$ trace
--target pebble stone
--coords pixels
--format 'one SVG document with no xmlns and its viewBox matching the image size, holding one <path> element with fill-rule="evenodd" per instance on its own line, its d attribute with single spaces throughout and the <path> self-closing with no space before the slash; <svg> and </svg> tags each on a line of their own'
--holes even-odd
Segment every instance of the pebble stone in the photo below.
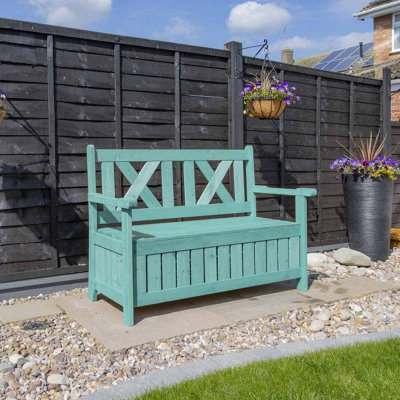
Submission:
<svg viewBox="0 0 400 400">
<path fill-rule="evenodd" d="M 76 399 L 102 388 L 106 388 L 141 375 L 198 359 L 202 359 L 231 352 L 286 343 L 337 337 L 350 334 L 362 334 L 400 327 L 400 290 L 391 290 L 366 296 L 333 302 L 328 304 L 304 307 L 279 314 L 241 322 L 218 328 L 205 330 L 137 346 L 121 351 L 109 351 L 96 341 L 87 330 L 64 314 L 56 315 L 37 319 L 49 323 L 45 330 L 24 330 L 21 323 L 0 323 L 0 337 L 7 339 L 0 341 L 0 398 L 22 400 Z M 371 267 L 362 270 L 365 276 L 385 282 L 400 283 L 400 250 L 396 249 L 386 262 L 372 262 Z M 358 267 L 337 264 L 336 269 L 326 264 L 335 264 L 331 252 L 326 252 L 327 262 L 317 267 L 309 267 L 311 278 L 325 282 L 332 282 L 354 275 L 354 271 L 360 271 Z M 86 289 L 76 289 L 56 293 L 0 302 L 1 306 L 64 296 L 73 293 L 86 293 Z M 312 331 L 316 323 L 321 330 Z"/>
<path fill-rule="evenodd" d="M 323 330 L 325 326 L 324 322 L 322 320 L 316 319 L 311 322 L 309 329 L 312 332 L 318 332 Z"/>
</svg>

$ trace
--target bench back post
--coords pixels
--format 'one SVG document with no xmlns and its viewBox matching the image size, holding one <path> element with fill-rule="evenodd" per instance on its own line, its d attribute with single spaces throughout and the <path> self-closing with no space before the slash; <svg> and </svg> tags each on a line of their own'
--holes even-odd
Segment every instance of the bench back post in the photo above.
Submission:
<svg viewBox="0 0 400 400">
<path fill-rule="evenodd" d="M 250 216 L 256 216 L 256 197 L 254 191 L 255 181 L 254 164 L 254 160 L 253 147 L 248 145 L 245 148 L 248 158 L 246 162 L 246 173 L 247 195 L 247 200 L 251 206 L 251 211 Z"/>
</svg>

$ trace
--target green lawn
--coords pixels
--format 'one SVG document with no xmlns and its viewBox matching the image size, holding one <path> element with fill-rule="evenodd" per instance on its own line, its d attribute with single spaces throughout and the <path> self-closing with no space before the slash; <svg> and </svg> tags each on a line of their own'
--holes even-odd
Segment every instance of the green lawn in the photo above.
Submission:
<svg viewBox="0 0 400 400">
<path fill-rule="evenodd" d="M 314 400 L 320 399 L 329 400 L 339 399 L 348 400 L 355 399 L 388 400 L 400 399 L 400 338 L 382 342 L 367 344 L 361 344 L 334 350 L 330 350 L 272 361 L 255 363 L 245 367 L 231 369 L 215 373 L 193 381 L 188 381 L 173 387 L 148 393 L 139 399 L 143 400 L 194 399 L 208 400 L 206 399 L 253 400 L 257 399 Z"/>
</svg>

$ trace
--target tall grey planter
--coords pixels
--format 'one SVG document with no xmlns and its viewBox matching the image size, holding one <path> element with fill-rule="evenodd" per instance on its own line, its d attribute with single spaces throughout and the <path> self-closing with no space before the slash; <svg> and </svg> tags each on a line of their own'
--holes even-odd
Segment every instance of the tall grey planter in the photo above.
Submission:
<svg viewBox="0 0 400 400">
<path fill-rule="evenodd" d="M 390 253 L 390 233 L 392 213 L 393 181 L 387 178 L 372 179 L 371 177 L 362 178 L 356 175 L 343 175 L 343 181 L 349 243 L 350 248 L 357 250 L 367 255 L 374 261 L 387 259 Z"/>
</svg>

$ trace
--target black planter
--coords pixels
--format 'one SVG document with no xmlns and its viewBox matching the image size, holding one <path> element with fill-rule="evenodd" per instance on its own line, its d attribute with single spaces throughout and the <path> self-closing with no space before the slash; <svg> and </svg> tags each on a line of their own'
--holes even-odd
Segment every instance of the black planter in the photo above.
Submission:
<svg viewBox="0 0 400 400">
<path fill-rule="evenodd" d="M 349 248 L 357 250 L 367 255 L 374 261 L 380 260 L 384 261 L 388 258 L 390 251 L 390 232 L 392 213 L 393 181 L 387 178 L 374 179 L 370 177 L 364 178 L 354 175 L 344 175 L 343 180 L 349 242 Z"/>
</svg>

